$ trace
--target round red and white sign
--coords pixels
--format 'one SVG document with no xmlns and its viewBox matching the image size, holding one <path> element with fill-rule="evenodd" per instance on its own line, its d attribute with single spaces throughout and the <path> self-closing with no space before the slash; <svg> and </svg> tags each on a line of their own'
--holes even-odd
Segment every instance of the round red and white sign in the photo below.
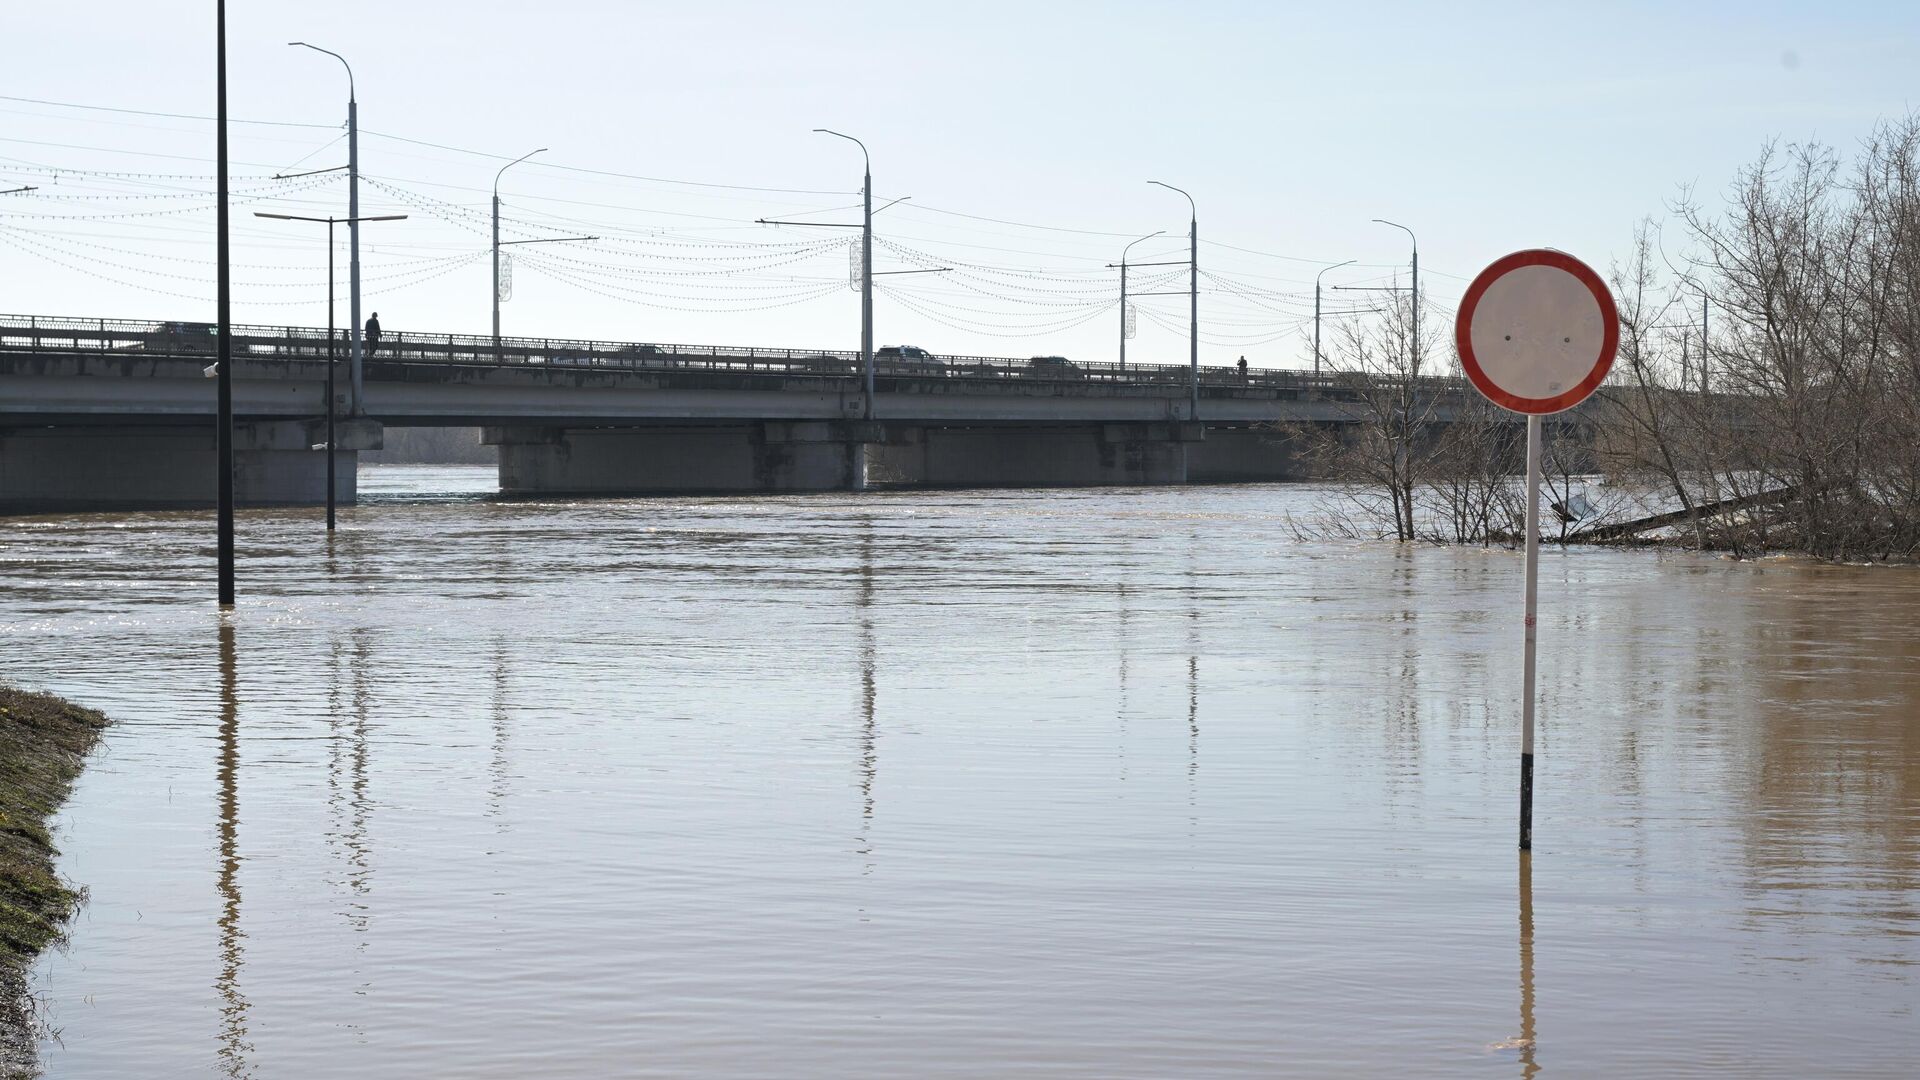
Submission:
<svg viewBox="0 0 1920 1080">
<path fill-rule="evenodd" d="M 1464 372 L 1476 388 L 1493 403 L 1523 414 L 1549 414 L 1566 410 L 1586 399 L 1600 384 L 1611 368 L 1618 342 L 1618 314 L 1611 294 L 1601 277 L 1579 259 L 1549 248 L 1518 251 L 1493 262 L 1472 281 L 1460 304 L 1456 321 L 1456 340 Z"/>
</svg>

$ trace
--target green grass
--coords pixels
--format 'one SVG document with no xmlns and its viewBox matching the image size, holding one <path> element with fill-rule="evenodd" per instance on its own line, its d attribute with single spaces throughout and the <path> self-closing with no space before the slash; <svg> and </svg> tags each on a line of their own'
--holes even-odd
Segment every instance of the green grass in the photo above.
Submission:
<svg viewBox="0 0 1920 1080">
<path fill-rule="evenodd" d="M 34 1007 L 27 990 L 27 971 L 40 951 L 59 942 L 84 893 L 58 878 L 47 821 L 67 797 L 72 782 L 109 721 L 101 714 L 50 695 L 26 692 L 0 686 L 0 1076 L 32 1075 L 36 1032 Z"/>
</svg>

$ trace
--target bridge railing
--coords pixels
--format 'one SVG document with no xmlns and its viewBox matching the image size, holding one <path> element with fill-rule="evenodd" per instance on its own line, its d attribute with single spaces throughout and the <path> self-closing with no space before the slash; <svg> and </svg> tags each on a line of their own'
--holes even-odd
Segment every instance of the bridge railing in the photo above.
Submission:
<svg viewBox="0 0 1920 1080">
<path fill-rule="evenodd" d="M 553 338 L 503 337 L 497 347 L 490 336 L 391 331 L 369 348 L 369 362 L 593 371 L 703 371 L 845 381 L 860 377 L 860 355 L 854 351 L 630 342 Z M 1049 357 L 1021 358 L 949 355 L 931 359 L 875 357 L 875 374 L 878 379 L 1009 381 L 1052 385 L 1059 393 L 1087 384 L 1152 391 L 1158 397 L 1189 385 L 1189 366 L 1076 361 Z M 211 324 L 177 321 L 0 315 L 0 349 L 168 356 L 210 356 L 217 352 L 217 331 Z M 1236 389 L 1284 396 L 1355 400 L 1370 381 L 1350 373 L 1323 373 L 1214 366 L 1200 368 L 1200 385 L 1211 396 L 1231 396 Z M 325 360 L 329 350 L 329 331 L 319 328 L 235 324 L 232 330 L 234 356 L 251 361 Z M 336 359 L 346 359 L 351 348 L 346 329 L 335 329 L 331 346 Z M 1463 379 L 1421 380 L 1442 390 L 1466 388 Z"/>
</svg>

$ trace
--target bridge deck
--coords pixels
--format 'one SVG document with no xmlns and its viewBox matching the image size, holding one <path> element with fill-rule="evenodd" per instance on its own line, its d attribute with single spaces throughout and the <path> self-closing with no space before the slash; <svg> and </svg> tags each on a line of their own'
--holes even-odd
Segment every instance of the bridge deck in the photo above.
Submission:
<svg viewBox="0 0 1920 1080">
<path fill-rule="evenodd" d="M 850 419 L 862 414 L 859 356 L 845 351 L 524 338 L 492 339 L 473 335 L 396 332 L 385 335 L 364 368 L 367 415 L 392 425 L 605 424 Z M 211 413 L 213 396 L 200 376 L 218 340 L 206 324 L 0 315 L 0 374 L 10 389 L 0 397 L 0 415 L 46 423 L 201 421 Z M 1153 422 L 1185 418 L 1191 375 L 1187 366 L 1039 362 L 1022 358 L 949 356 L 935 362 L 876 360 L 876 414 L 879 419 L 926 423 Z M 309 417 L 323 413 L 328 334 L 323 328 L 235 326 L 236 413 L 255 418 Z M 1232 424 L 1295 420 L 1348 420 L 1364 380 L 1349 374 L 1209 367 L 1200 369 L 1201 421 Z M 1422 379 L 1421 391 L 1450 401 L 1469 391 L 1460 379 Z M 347 359 L 345 333 L 335 331 L 335 361 Z"/>
</svg>

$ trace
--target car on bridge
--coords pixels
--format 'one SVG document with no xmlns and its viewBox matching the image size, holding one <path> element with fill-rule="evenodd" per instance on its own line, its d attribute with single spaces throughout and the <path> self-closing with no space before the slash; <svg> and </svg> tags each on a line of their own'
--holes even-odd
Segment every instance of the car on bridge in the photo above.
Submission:
<svg viewBox="0 0 1920 1080">
<path fill-rule="evenodd" d="M 877 349 L 874 355 L 874 366 L 876 374 L 899 376 L 944 377 L 948 372 L 947 365 L 923 348 L 903 345 Z"/>
<path fill-rule="evenodd" d="M 147 351 L 181 354 L 214 354 L 218 348 L 218 328 L 215 324 L 177 321 L 168 321 L 159 324 L 144 336 L 142 347 Z"/>
<path fill-rule="evenodd" d="M 1059 356 L 1037 356 L 1029 359 L 1028 364 L 1029 374 L 1036 378 L 1053 379 L 1085 379 L 1087 375 L 1086 371 L 1066 358 Z"/>
<path fill-rule="evenodd" d="M 859 360 L 825 353 L 820 353 L 803 357 L 793 363 L 794 368 L 801 372 L 811 375 L 851 375 L 860 373 Z"/>
</svg>

